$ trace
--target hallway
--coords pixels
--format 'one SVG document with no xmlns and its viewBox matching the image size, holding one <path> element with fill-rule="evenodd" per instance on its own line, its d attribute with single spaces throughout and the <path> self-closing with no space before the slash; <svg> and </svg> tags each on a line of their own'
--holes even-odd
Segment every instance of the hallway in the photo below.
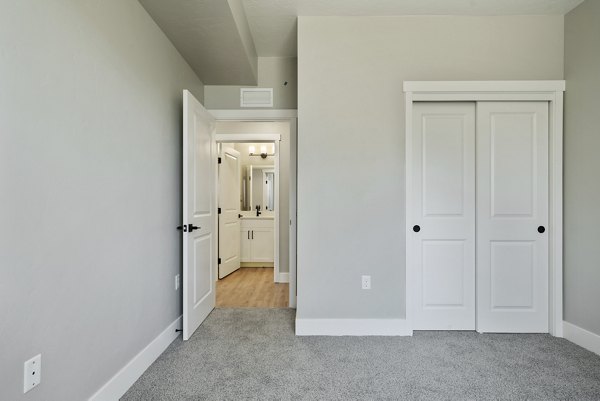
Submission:
<svg viewBox="0 0 600 401">
<path fill-rule="evenodd" d="M 274 275 L 273 268 L 265 267 L 243 267 L 234 272 L 217 282 L 216 308 L 287 308 L 289 295 L 289 283 L 274 283 Z"/>
</svg>

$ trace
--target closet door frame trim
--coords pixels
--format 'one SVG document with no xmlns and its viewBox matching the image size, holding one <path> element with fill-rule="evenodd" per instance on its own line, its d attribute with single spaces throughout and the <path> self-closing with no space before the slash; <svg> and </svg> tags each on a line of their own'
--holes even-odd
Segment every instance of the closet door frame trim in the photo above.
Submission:
<svg viewBox="0 0 600 401">
<path fill-rule="evenodd" d="M 406 321 L 411 332 L 414 317 L 415 295 L 412 289 L 415 281 L 415 268 L 413 262 L 413 250 L 411 246 L 412 224 L 408 219 L 414 209 L 412 202 L 412 158 L 413 102 L 496 101 L 541 101 L 549 103 L 549 223 L 548 227 L 549 241 L 549 334 L 558 337 L 563 337 L 563 97 L 566 86 L 564 79 L 554 81 L 405 81 L 402 86 L 405 97 L 405 224 L 406 266 Z"/>
</svg>

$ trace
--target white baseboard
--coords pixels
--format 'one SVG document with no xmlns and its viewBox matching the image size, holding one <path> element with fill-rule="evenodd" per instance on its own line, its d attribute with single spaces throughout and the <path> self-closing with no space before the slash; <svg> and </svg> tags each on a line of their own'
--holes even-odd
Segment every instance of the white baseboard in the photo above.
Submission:
<svg viewBox="0 0 600 401">
<path fill-rule="evenodd" d="M 412 336 L 412 331 L 407 323 L 406 319 L 296 319 L 295 332 L 297 336 L 314 336 L 318 335 L 323 336 Z"/>
<path fill-rule="evenodd" d="M 286 273 L 278 273 L 278 274 L 276 282 L 279 283 L 289 283 L 289 273 L 285 272 Z"/>
<path fill-rule="evenodd" d="M 590 351 L 600 355 L 600 335 L 594 333 L 572 324 L 565 321 L 563 321 L 563 330 L 564 338 Z"/>
<path fill-rule="evenodd" d="M 182 317 L 180 316 L 141 351 L 134 357 L 104 385 L 88 400 L 91 401 L 118 401 L 125 393 L 146 370 L 180 334 L 174 330 L 181 328 Z"/>
</svg>

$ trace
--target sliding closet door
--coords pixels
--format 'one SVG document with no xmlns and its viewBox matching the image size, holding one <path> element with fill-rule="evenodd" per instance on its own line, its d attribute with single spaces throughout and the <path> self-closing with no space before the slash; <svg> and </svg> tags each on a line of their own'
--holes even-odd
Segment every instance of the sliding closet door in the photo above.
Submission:
<svg viewBox="0 0 600 401">
<path fill-rule="evenodd" d="M 475 103 L 415 103 L 413 108 L 412 157 L 412 209 L 406 219 L 412 228 L 408 242 L 413 256 L 415 305 L 414 311 L 414 330 L 475 330 Z"/>
<path fill-rule="evenodd" d="M 478 314 L 477 330 L 481 332 L 548 332 L 548 102 L 479 102 L 477 106 L 477 301 Z"/>
</svg>

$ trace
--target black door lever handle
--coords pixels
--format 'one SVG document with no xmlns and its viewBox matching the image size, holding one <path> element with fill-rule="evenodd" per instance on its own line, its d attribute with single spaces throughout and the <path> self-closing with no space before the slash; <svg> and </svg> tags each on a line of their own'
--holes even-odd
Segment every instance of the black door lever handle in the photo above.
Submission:
<svg viewBox="0 0 600 401">
<path fill-rule="evenodd" d="M 181 226 L 177 226 L 177 230 L 184 231 L 182 232 L 187 232 L 187 225 L 183 225 Z"/>
<path fill-rule="evenodd" d="M 192 231 L 197 230 L 201 228 L 201 227 L 196 226 L 192 224 L 188 224 L 188 232 L 194 232 Z"/>
</svg>

